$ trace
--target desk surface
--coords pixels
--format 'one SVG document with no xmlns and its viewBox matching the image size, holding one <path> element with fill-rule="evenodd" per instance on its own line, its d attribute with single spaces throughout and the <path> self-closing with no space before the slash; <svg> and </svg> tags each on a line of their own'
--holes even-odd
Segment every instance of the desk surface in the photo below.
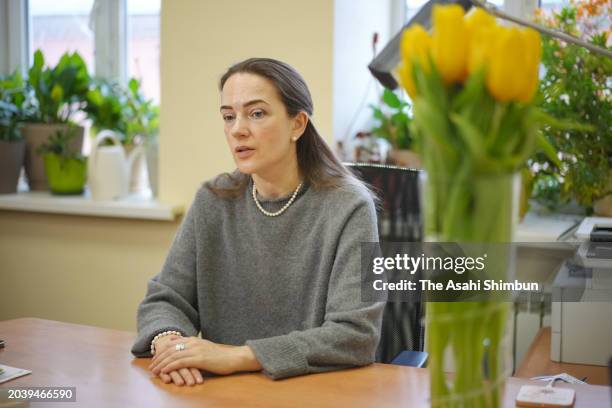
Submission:
<svg viewBox="0 0 612 408">
<path fill-rule="evenodd" d="M 426 369 L 377 364 L 362 368 L 305 376 L 279 381 L 270 380 L 260 373 L 244 374 L 206 379 L 204 384 L 192 387 L 181 387 L 163 383 L 146 369 L 149 359 L 134 359 L 129 352 L 134 337 L 132 333 L 37 319 L 18 319 L 0 322 L 0 337 L 6 341 L 6 348 L 0 352 L 0 363 L 32 370 L 32 374 L 1 384 L 0 388 L 36 386 L 76 386 L 77 403 L 54 403 L 53 406 L 120 407 L 160 406 L 185 407 L 313 407 L 428 407 L 428 377 Z M 584 386 L 563 385 L 577 390 L 576 408 L 610 407 L 610 387 L 588 385 Z M 511 378 L 506 385 L 505 407 L 514 407 L 514 398 L 520 386 L 530 381 Z"/>
<path fill-rule="evenodd" d="M 550 358 L 551 338 L 551 327 L 541 328 L 515 373 L 516 376 L 527 378 L 544 375 L 551 375 L 563 373 L 567 373 L 579 379 L 587 377 L 586 382 L 596 385 L 606 385 L 610 384 L 608 376 L 608 367 L 601 366 L 577 364 L 553 362 Z"/>
</svg>

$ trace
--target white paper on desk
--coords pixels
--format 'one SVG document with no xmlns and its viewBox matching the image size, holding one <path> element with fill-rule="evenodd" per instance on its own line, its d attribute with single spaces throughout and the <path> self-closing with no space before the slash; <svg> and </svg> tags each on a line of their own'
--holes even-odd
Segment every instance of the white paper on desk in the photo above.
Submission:
<svg viewBox="0 0 612 408">
<path fill-rule="evenodd" d="M 4 365 L 0 364 L 0 368 L 4 371 L 0 374 L 0 384 L 19 377 L 32 373 L 30 372 L 32 371 L 19 368 Z"/>
</svg>

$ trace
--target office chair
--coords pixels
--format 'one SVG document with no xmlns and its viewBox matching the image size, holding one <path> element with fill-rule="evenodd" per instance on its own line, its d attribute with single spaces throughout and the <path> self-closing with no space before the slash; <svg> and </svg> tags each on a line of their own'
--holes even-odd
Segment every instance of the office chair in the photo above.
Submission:
<svg viewBox="0 0 612 408">
<path fill-rule="evenodd" d="M 360 163 L 344 163 L 347 167 L 360 179 L 369 185 L 377 195 L 380 201 L 377 206 L 377 217 L 380 242 L 418 242 L 422 240 L 422 225 L 420 211 L 418 178 L 420 170 L 378 164 Z M 424 332 L 421 322 L 424 312 L 422 302 L 387 302 L 384 310 L 381 334 L 381 339 L 377 352 L 377 361 L 385 363 L 421 367 L 426 363 L 427 353 L 423 352 Z"/>
</svg>

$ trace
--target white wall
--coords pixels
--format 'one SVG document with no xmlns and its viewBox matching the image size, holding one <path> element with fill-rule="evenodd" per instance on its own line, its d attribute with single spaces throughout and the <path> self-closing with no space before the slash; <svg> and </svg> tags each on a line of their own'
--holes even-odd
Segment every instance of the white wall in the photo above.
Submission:
<svg viewBox="0 0 612 408">
<path fill-rule="evenodd" d="M 333 74 L 333 137 L 335 141 L 344 140 L 350 130 L 348 137 L 352 138 L 358 130 L 367 130 L 371 123 L 371 110 L 367 107 L 371 103 L 378 103 L 378 91 L 382 89 L 366 67 L 373 58 L 372 47 L 372 37 L 375 32 L 379 33 L 377 49 L 379 53 L 397 29 L 391 25 L 401 24 L 402 18 L 397 19 L 397 13 L 402 10 L 397 0 L 336 0 L 334 5 Z"/>
<path fill-rule="evenodd" d="M 292 65 L 304 76 L 313 97 L 314 109 L 313 121 L 324 138 L 331 140 L 332 116 L 332 71 L 333 3 L 329 0 L 300 1 L 296 0 L 235 0 L 229 3 L 207 0 L 163 0 L 162 5 L 161 38 L 161 78 L 160 159 L 160 196 L 162 201 L 190 203 L 201 182 L 222 172 L 234 170 L 235 166 L 225 140 L 219 109 L 218 79 L 230 65 L 248 57 L 264 56 L 280 59 Z"/>
</svg>

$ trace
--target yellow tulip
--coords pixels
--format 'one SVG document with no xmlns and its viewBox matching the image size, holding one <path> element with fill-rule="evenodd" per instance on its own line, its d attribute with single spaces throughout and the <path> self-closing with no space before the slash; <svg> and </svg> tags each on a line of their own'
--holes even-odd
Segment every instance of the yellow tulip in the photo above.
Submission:
<svg viewBox="0 0 612 408">
<path fill-rule="evenodd" d="M 486 83 L 490 93 L 499 101 L 509 101 L 516 97 L 518 89 L 516 85 L 521 73 L 517 71 L 516 62 L 520 59 L 521 53 L 521 39 L 517 29 L 511 29 L 500 27 L 495 30 L 493 37 L 489 56 L 490 60 L 487 71 Z"/>
<path fill-rule="evenodd" d="M 466 19 L 466 25 L 469 39 L 468 52 L 468 73 L 471 74 L 477 71 L 485 64 L 488 59 L 488 52 L 491 47 L 491 42 L 492 30 L 496 25 L 496 21 L 494 17 L 481 8 L 476 8 L 473 12 L 468 15 Z"/>
<path fill-rule="evenodd" d="M 413 66 L 416 62 L 426 72 L 430 72 L 430 61 L 431 38 L 423 27 L 417 24 L 410 27 L 404 31 L 400 46 L 400 53 L 402 58 L 402 62 L 397 72 L 402 86 L 406 89 L 409 95 L 413 98 L 417 95 L 416 88 L 413 78 Z"/>
<path fill-rule="evenodd" d="M 415 24 L 404 31 L 401 42 L 401 55 L 403 60 L 410 62 L 416 60 L 425 71 L 429 72 L 430 57 L 431 47 L 431 38 L 429 34 L 421 25 Z"/>
<path fill-rule="evenodd" d="M 524 56 L 524 73 L 526 80 L 526 84 L 517 97 L 519 101 L 527 103 L 532 99 L 538 87 L 539 66 L 541 57 L 541 41 L 539 33 L 529 27 L 521 32 L 523 37 L 525 53 Z"/>
<path fill-rule="evenodd" d="M 484 9 L 477 7 L 470 13 L 466 17 L 466 26 L 469 32 L 479 28 L 490 27 L 496 25 L 496 20 L 494 16 L 488 13 Z"/>
<path fill-rule="evenodd" d="M 455 4 L 451 5 L 434 5 L 433 12 L 432 55 L 436 66 L 446 84 L 464 80 L 467 75 L 468 34 L 464 17 L 464 11 L 461 6 Z"/>
<path fill-rule="evenodd" d="M 496 27 L 492 37 L 486 81 L 489 92 L 499 101 L 515 101 L 530 102 L 537 87 L 538 75 L 538 68 L 540 57 L 540 36 L 532 30 L 521 30 L 513 28 Z"/>
<path fill-rule="evenodd" d="M 406 90 L 409 96 L 413 99 L 417 96 L 416 86 L 413 79 L 412 75 L 412 71 L 411 67 L 406 65 L 403 63 L 397 68 L 397 74 L 399 77 L 399 82 L 402 87 Z"/>
</svg>

